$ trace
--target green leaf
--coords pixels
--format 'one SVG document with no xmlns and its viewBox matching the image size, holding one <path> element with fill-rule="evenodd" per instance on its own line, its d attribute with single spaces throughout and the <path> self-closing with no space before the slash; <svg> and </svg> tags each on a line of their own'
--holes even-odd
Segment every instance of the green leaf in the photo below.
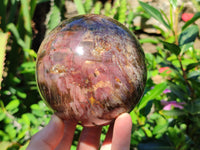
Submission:
<svg viewBox="0 0 200 150">
<path fill-rule="evenodd" d="M 155 8 L 149 5 L 148 4 L 141 1 L 139 1 L 140 5 L 144 8 L 146 12 L 150 14 L 150 16 L 151 16 L 161 23 L 168 29 L 170 29 L 170 27 L 166 22 L 162 16 L 162 14 Z"/>
<path fill-rule="evenodd" d="M 143 38 L 139 40 L 140 44 L 147 43 L 158 44 L 159 41 L 155 39 L 151 38 Z"/>
<path fill-rule="evenodd" d="M 135 111 L 131 111 L 130 114 L 130 115 L 132 119 L 133 124 L 137 124 L 137 113 L 136 115 Z"/>
<path fill-rule="evenodd" d="M 165 41 L 161 41 L 163 44 L 165 49 L 169 50 L 170 52 L 176 54 L 174 55 L 179 55 L 181 51 L 180 47 L 175 44 L 166 42 Z"/>
<path fill-rule="evenodd" d="M 111 10 L 112 6 L 110 1 L 107 1 L 104 6 L 104 8 L 105 14 L 104 12 L 105 16 L 110 16 L 111 12 Z"/>
<path fill-rule="evenodd" d="M 200 62 L 196 62 L 198 63 L 192 63 L 187 66 L 186 71 L 187 72 L 192 69 L 196 67 L 200 66 Z"/>
<path fill-rule="evenodd" d="M 177 7 L 177 0 L 169 0 L 170 4 L 172 5 L 174 9 Z"/>
<path fill-rule="evenodd" d="M 37 4 L 44 3 L 45 2 L 49 2 L 51 0 L 37 0 Z"/>
<path fill-rule="evenodd" d="M 22 118 L 22 122 L 26 124 L 29 128 L 30 126 L 30 119 L 28 115 L 27 114 L 23 114 L 21 120 Z"/>
<path fill-rule="evenodd" d="M 25 0 L 21 0 L 20 3 L 21 1 L 21 8 L 23 16 L 24 22 L 24 28 L 25 28 L 24 32 L 26 32 L 24 39 L 25 47 L 23 48 L 29 48 L 31 47 L 32 39 L 32 28 L 31 23 L 32 23 L 30 11 L 30 6 L 31 8 L 29 1 Z"/>
<path fill-rule="evenodd" d="M 17 41 L 17 44 L 23 48 L 27 47 L 26 46 L 25 42 L 21 39 L 20 35 L 16 26 L 12 23 L 11 23 L 6 26 L 7 28 L 7 30 L 11 31 Z"/>
<path fill-rule="evenodd" d="M 34 73 L 35 71 L 35 62 L 32 62 L 28 61 L 30 62 L 25 62 L 22 64 L 21 65 L 19 68 L 20 73 L 23 73 L 21 74 L 26 73 Z"/>
<path fill-rule="evenodd" d="M 93 1 L 91 0 L 85 0 L 84 6 L 86 14 L 87 12 L 88 14 L 91 10 L 93 5 Z"/>
<path fill-rule="evenodd" d="M 7 21 L 7 15 L 8 17 L 7 12 L 8 0 L 1 0 L 0 3 L 0 14 L 1 18 L 0 29 L 3 29 L 1 30 L 5 31 L 5 29 Z"/>
<path fill-rule="evenodd" d="M 154 135 L 163 133 L 167 130 L 168 126 L 168 123 L 164 124 L 159 125 L 161 124 L 156 125 L 153 129 L 153 133 Z"/>
<path fill-rule="evenodd" d="M 188 97 L 188 96 L 185 90 L 186 90 L 186 87 L 183 87 L 178 85 L 174 83 L 168 83 L 169 86 L 171 91 L 172 91 L 172 93 L 176 95 L 179 99 L 186 101 Z"/>
<path fill-rule="evenodd" d="M 61 20 L 61 16 L 59 8 L 56 4 L 55 5 L 53 1 L 51 2 L 54 4 L 51 4 L 51 9 L 48 15 L 48 23 L 47 26 L 49 31 L 50 29 L 50 31 L 56 27 L 60 22 Z"/>
<path fill-rule="evenodd" d="M 5 109 L 10 111 L 13 110 L 19 106 L 20 102 L 17 98 L 16 100 L 11 100 L 13 101 L 9 102 L 5 108 L 7 108 Z"/>
<path fill-rule="evenodd" d="M 27 113 L 26 115 L 29 119 L 33 125 L 37 125 L 38 123 L 38 121 L 36 117 L 31 113 Z"/>
<path fill-rule="evenodd" d="M 6 141 L 2 141 L 1 143 L 0 141 L 0 149 L 2 150 L 6 150 L 14 143 Z"/>
<path fill-rule="evenodd" d="M 155 124 L 163 125 L 167 124 L 167 120 L 161 115 L 158 113 L 153 113 L 150 117 L 150 119 L 155 121 L 157 123 Z"/>
<path fill-rule="evenodd" d="M 193 101 L 190 103 L 186 105 L 188 106 L 185 107 L 187 111 L 191 114 L 196 115 L 196 114 L 200 114 L 200 99 L 198 99 Z"/>
<path fill-rule="evenodd" d="M 12 124 L 8 124 L 5 128 L 6 134 L 7 132 L 9 136 L 12 140 L 13 139 L 16 137 L 17 132 Z"/>
<path fill-rule="evenodd" d="M 182 30 L 183 30 L 191 24 L 195 22 L 196 20 L 200 18 L 200 12 L 197 12 L 190 20 L 186 22 L 182 28 Z"/>
<path fill-rule="evenodd" d="M 18 90 L 17 92 L 17 96 L 21 97 L 19 98 L 25 99 L 27 96 L 27 94 L 21 90 Z"/>
<path fill-rule="evenodd" d="M 200 75 L 200 70 L 198 70 L 190 72 L 187 76 L 188 79 L 195 78 L 199 77 Z"/>
<path fill-rule="evenodd" d="M 149 101 L 154 99 L 162 93 L 167 87 L 167 83 L 165 82 L 158 84 L 151 90 L 146 93 L 141 100 L 138 105 L 138 110 L 139 110 L 145 107 Z"/>
<path fill-rule="evenodd" d="M 185 45 L 181 46 L 181 53 L 183 54 L 189 50 L 193 48 L 194 44 L 192 41 L 191 43 L 183 44 Z"/>
<path fill-rule="evenodd" d="M 19 133 L 18 131 L 17 139 L 19 140 L 26 136 L 27 132 L 27 131 L 26 127 L 25 130 L 23 127 L 22 131 L 21 129 Z"/>
<path fill-rule="evenodd" d="M 177 109 L 173 109 L 171 110 L 167 111 L 169 110 L 162 110 L 161 109 L 160 114 L 162 114 L 166 116 L 172 117 L 176 117 L 184 115 L 186 115 L 186 114 L 183 110 Z"/>
<path fill-rule="evenodd" d="M 118 21 L 121 23 L 125 23 L 126 19 L 127 4 L 127 0 L 121 0 L 120 2 L 120 6 L 118 10 Z"/>
<path fill-rule="evenodd" d="M 2 121 L 6 116 L 6 115 L 3 111 L 2 112 L 0 108 L 0 121 Z"/>
<path fill-rule="evenodd" d="M 40 105 L 35 104 L 31 105 L 32 113 L 37 116 L 41 117 L 45 115 L 45 111 L 44 113 L 43 109 L 42 109 L 38 106 Z"/>
<path fill-rule="evenodd" d="M 77 150 L 77 146 L 73 145 L 72 144 L 70 149 L 73 150 Z"/>
<path fill-rule="evenodd" d="M 19 150 L 26 150 L 28 146 L 30 141 L 28 141 L 22 146 L 21 146 Z"/>
<path fill-rule="evenodd" d="M 197 25 L 193 25 L 189 27 L 182 31 L 179 37 L 179 45 L 182 46 L 189 43 L 194 42 L 199 33 L 199 29 Z"/>
<path fill-rule="evenodd" d="M 83 4 L 81 0 L 74 0 L 74 2 L 77 8 L 78 13 L 82 15 L 82 14 L 86 14 Z"/>
<path fill-rule="evenodd" d="M 101 9 L 102 7 L 102 3 L 99 1 L 95 3 L 94 10 L 94 14 L 100 14 Z"/>
</svg>

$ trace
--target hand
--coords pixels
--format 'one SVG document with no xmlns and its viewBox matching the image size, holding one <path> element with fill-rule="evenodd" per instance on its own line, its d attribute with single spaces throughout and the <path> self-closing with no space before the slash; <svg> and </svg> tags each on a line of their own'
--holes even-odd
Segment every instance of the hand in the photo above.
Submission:
<svg viewBox="0 0 200 150">
<path fill-rule="evenodd" d="M 74 134 L 74 132 L 76 128 L 76 124 L 66 121 L 64 122 L 59 118 L 55 115 L 53 115 L 49 124 L 40 131 L 33 136 L 27 149 L 28 150 L 70 150 Z M 130 142 L 132 125 L 132 121 L 130 115 L 127 113 L 125 113 L 120 115 L 120 116 L 116 118 L 115 122 L 110 125 L 109 129 L 104 142 L 103 143 L 100 149 L 101 150 L 129 150 L 130 148 Z M 99 148 L 100 139 L 101 131 L 102 127 L 84 127 L 82 131 L 80 136 L 79 141 L 77 148 L 77 150 L 98 150 Z"/>
</svg>

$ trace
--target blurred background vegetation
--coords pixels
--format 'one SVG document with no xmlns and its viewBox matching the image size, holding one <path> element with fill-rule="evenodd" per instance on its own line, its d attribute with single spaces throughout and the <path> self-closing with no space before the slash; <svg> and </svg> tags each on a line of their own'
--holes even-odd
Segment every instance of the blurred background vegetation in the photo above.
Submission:
<svg viewBox="0 0 200 150">
<path fill-rule="evenodd" d="M 148 71 L 148 77 L 144 95 L 140 102 L 131 113 L 133 123 L 133 127 L 131 141 L 131 149 L 146 150 L 187 150 L 196 150 L 200 149 L 200 72 L 199 20 L 200 16 L 200 1 L 196 0 L 189 1 L 196 11 L 188 12 L 186 6 L 187 0 L 166 0 L 168 11 L 154 6 L 154 0 L 133 1 L 127 0 L 75 0 L 71 1 L 63 0 L 1 0 L 0 3 L 0 149 L 3 150 L 22 150 L 26 149 L 31 137 L 48 123 L 52 113 L 42 101 L 37 90 L 35 78 L 35 62 L 37 55 L 37 51 L 45 35 L 57 25 L 60 21 L 78 14 L 89 14 L 87 13 L 102 14 L 114 18 L 128 27 L 131 31 L 135 33 L 143 47 L 145 52 Z M 73 144 L 71 149 L 76 149 L 79 135 L 82 129 L 78 124 L 75 134 Z M 109 126 L 105 126 L 102 131 L 101 142 L 104 138 Z M 137 3 L 134 8 L 130 7 Z"/>
</svg>

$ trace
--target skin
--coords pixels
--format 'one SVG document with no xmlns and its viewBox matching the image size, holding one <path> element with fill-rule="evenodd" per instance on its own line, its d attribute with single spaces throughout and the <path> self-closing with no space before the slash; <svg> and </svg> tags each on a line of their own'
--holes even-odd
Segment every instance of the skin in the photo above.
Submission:
<svg viewBox="0 0 200 150">
<path fill-rule="evenodd" d="M 53 115 L 49 124 L 40 131 L 33 136 L 27 149 L 28 150 L 70 150 L 71 145 L 76 127 L 76 124 L 67 121 L 63 121 L 55 115 Z M 117 118 L 116 118 L 115 122 L 110 125 L 108 132 L 104 141 L 100 148 L 100 150 L 129 150 L 130 148 L 130 142 L 132 125 L 132 121 L 130 115 L 127 113 L 123 113 Z M 102 127 L 84 127 L 82 131 L 80 136 L 79 141 L 77 148 L 77 150 L 98 150 L 100 145 L 100 138 Z"/>
</svg>

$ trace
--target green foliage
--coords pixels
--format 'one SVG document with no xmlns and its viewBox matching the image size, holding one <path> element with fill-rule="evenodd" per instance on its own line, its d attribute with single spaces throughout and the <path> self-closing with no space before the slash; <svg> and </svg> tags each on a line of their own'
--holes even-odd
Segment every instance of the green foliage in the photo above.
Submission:
<svg viewBox="0 0 200 150">
<path fill-rule="evenodd" d="M 156 46 L 156 53 L 146 53 L 146 58 L 148 73 L 147 82 L 143 98 L 131 113 L 133 124 L 133 128 L 131 138 L 131 149 L 143 150 L 148 149 L 160 150 L 167 149 L 183 150 L 188 149 L 195 150 L 200 148 L 199 136 L 200 136 L 200 74 L 200 55 L 199 50 L 194 47 L 194 43 L 199 36 L 199 28 L 195 23 L 200 17 L 200 12 L 196 13 L 193 18 L 185 23 L 182 27 L 178 29 L 179 17 L 182 12 L 182 7 L 177 7 L 177 0 L 169 0 L 170 5 L 170 17 L 161 10 L 155 8 L 146 3 L 139 1 L 140 5 L 136 10 L 132 10 L 129 6 L 128 0 L 121 0 L 107 1 L 103 4 L 101 1 L 95 0 L 74 0 L 77 10 L 79 14 L 85 14 L 92 13 L 105 15 L 113 18 L 126 25 L 132 31 L 140 32 L 143 28 L 134 24 L 134 18 L 139 17 L 146 21 L 152 17 L 165 27 L 164 28 L 153 25 L 155 29 L 159 31 L 160 35 L 155 38 L 151 38 L 140 39 L 140 44 L 149 43 Z M 64 4 L 64 0 L 5 0 L 0 2 L 0 79 L 1 83 L 0 98 L 0 149 L 18 149 L 22 150 L 26 149 L 31 137 L 48 123 L 52 114 L 51 110 L 44 104 L 39 95 L 35 79 L 35 68 L 36 52 L 31 48 L 33 36 L 33 17 L 36 6 L 44 2 L 50 2 L 50 10 L 47 15 L 45 24 L 47 32 L 51 30 L 63 20 L 65 11 Z M 78 143 L 78 139 L 83 128 L 82 126 L 78 125 L 75 132 L 71 149 L 76 149 Z M 105 138 L 109 126 L 106 126 L 102 128 L 101 143 Z M 159 77 L 159 82 L 154 79 Z"/>
<path fill-rule="evenodd" d="M 147 13 L 149 13 L 150 17 L 151 16 L 161 23 L 166 27 L 169 29 L 170 29 L 170 27 L 164 19 L 160 11 L 159 11 L 155 8 L 149 5 L 148 4 L 141 1 L 139 1 L 141 6 L 144 8 Z"/>
<path fill-rule="evenodd" d="M 149 75 L 147 86 L 148 91 L 145 94 L 138 106 L 140 107 L 142 102 L 145 102 L 144 106 L 143 111 L 149 110 L 154 105 L 154 110 L 149 119 L 145 118 L 152 112 L 148 111 L 150 113 L 138 113 L 138 108 L 134 109 L 134 117 L 140 115 L 135 122 L 135 124 L 143 127 L 143 131 L 145 132 L 144 127 L 149 125 L 149 129 L 153 136 L 150 140 L 148 135 L 142 135 L 141 139 L 138 143 L 138 149 L 174 149 L 178 150 L 189 149 L 200 149 L 200 144 L 196 137 L 199 136 L 199 124 L 198 126 L 200 116 L 199 113 L 199 96 L 200 89 L 198 85 L 200 80 L 199 65 L 200 56 L 198 50 L 195 49 L 193 45 L 195 41 L 199 36 L 199 28 L 195 25 L 195 21 L 199 18 L 199 13 L 196 13 L 192 19 L 185 23 L 181 29 L 177 28 L 179 20 L 177 16 L 181 13 L 182 8 L 177 8 L 177 1 L 170 0 L 171 7 L 174 7 L 170 11 L 170 18 L 166 18 L 167 15 L 146 3 L 140 1 L 140 5 L 144 8 L 145 12 L 165 26 L 166 30 L 155 26 L 156 29 L 160 31 L 162 36 L 158 40 L 162 45 L 162 47 L 159 46 L 156 53 L 146 55 L 148 67 Z M 170 89 L 170 93 L 159 93 L 152 102 L 153 93 L 149 93 L 152 91 L 160 84 L 154 83 L 153 77 L 157 76 L 161 77 L 166 82 L 166 89 Z M 163 117 L 164 121 L 152 122 L 155 114 L 158 116 Z M 152 40 L 149 39 L 145 41 L 143 40 L 140 41 L 148 42 L 154 44 L 159 44 Z M 167 71 L 160 71 L 163 69 L 167 69 Z M 154 88 L 149 90 L 152 85 Z M 154 103 L 149 106 L 148 103 Z M 147 102 L 143 101 L 147 98 Z M 168 105 L 169 108 L 164 107 Z M 161 100 L 160 102 L 156 100 Z"/>
</svg>

